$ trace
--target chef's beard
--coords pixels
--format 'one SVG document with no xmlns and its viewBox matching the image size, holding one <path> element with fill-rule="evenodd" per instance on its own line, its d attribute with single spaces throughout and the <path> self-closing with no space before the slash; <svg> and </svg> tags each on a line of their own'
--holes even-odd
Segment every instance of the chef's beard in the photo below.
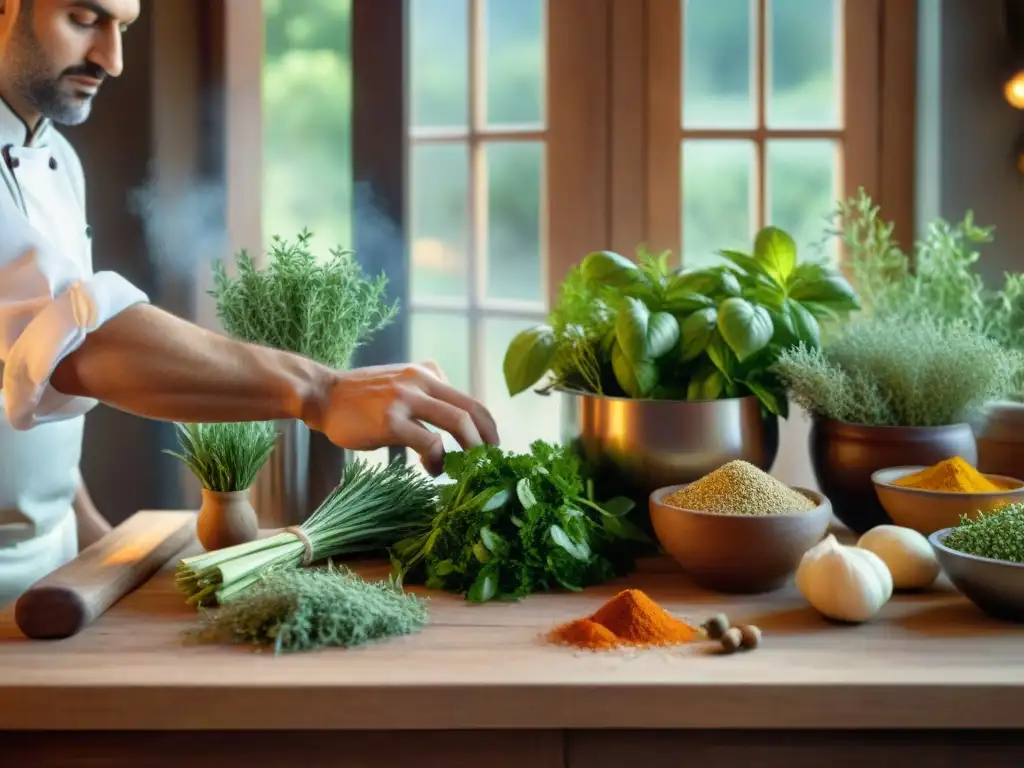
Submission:
<svg viewBox="0 0 1024 768">
<path fill-rule="evenodd" d="M 23 7 L 5 54 L 6 65 L 13 74 L 13 87 L 28 105 L 44 117 L 63 125 L 80 125 L 90 116 L 92 104 L 92 94 L 79 91 L 72 93 L 62 87 L 62 78 L 75 73 L 103 80 L 105 73 L 94 65 L 87 64 L 66 69 L 55 77 L 49 58 L 32 29 L 30 15 Z"/>
</svg>

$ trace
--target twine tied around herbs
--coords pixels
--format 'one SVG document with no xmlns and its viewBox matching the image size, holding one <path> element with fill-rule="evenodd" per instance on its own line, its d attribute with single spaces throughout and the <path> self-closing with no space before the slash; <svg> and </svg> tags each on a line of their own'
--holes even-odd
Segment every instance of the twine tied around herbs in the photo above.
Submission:
<svg viewBox="0 0 1024 768">
<path fill-rule="evenodd" d="M 306 567 L 312 564 L 314 552 L 312 542 L 304 530 L 299 526 L 290 526 L 284 529 L 284 532 L 293 534 L 304 544 L 304 551 L 301 566 Z"/>
</svg>

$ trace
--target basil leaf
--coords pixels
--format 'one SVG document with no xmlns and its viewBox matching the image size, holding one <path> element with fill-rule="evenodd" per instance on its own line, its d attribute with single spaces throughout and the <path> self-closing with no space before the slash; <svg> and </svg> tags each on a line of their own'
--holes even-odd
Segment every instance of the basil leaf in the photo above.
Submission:
<svg viewBox="0 0 1024 768">
<path fill-rule="evenodd" d="M 475 557 L 480 563 L 485 564 L 490 560 L 491 555 L 486 546 L 481 540 L 473 544 L 472 551 Z"/>
<path fill-rule="evenodd" d="M 684 274 L 673 277 L 669 282 L 663 298 L 662 305 L 665 310 L 676 313 L 689 312 L 714 305 L 715 301 L 701 291 L 695 290 L 691 285 L 694 281 L 691 275 Z"/>
<path fill-rule="evenodd" d="M 796 266 L 797 256 L 797 248 L 792 236 L 777 227 L 767 226 L 760 231 L 755 238 L 754 253 L 754 259 L 763 267 L 763 271 L 774 279 L 780 287 L 785 287 Z"/>
<path fill-rule="evenodd" d="M 788 347 L 796 344 L 797 339 L 792 317 L 788 303 L 784 303 L 781 308 L 767 308 L 773 322 L 773 334 L 772 341 L 781 347 Z"/>
<path fill-rule="evenodd" d="M 707 268 L 705 269 L 685 271 L 678 274 L 669 285 L 669 290 L 685 291 L 710 297 L 717 296 L 721 297 L 736 296 L 740 294 L 740 285 L 735 275 L 731 272 L 723 268 Z"/>
<path fill-rule="evenodd" d="M 841 318 L 840 312 L 824 304 L 803 300 L 799 303 L 820 321 L 835 322 L 839 321 Z"/>
<path fill-rule="evenodd" d="M 720 332 L 716 329 L 706 349 L 708 357 L 717 369 L 725 376 L 727 381 L 732 381 L 735 369 L 735 356 L 734 354 L 722 337 Z"/>
<path fill-rule="evenodd" d="M 503 369 L 506 385 L 510 396 L 515 396 L 537 383 L 549 369 L 556 352 L 556 342 L 553 330 L 550 326 L 541 325 L 522 331 L 514 337 L 506 351 L 503 363 Z"/>
<path fill-rule="evenodd" d="M 655 359 L 659 358 L 673 349 L 680 337 L 680 325 L 674 316 L 666 312 L 656 312 L 650 316 L 647 333 L 645 357 Z"/>
<path fill-rule="evenodd" d="M 757 260 L 750 256 L 737 251 L 729 250 L 721 250 L 716 253 L 730 261 L 742 270 L 746 274 L 752 276 L 758 274 L 764 274 L 764 270 L 761 264 Z"/>
<path fill-rule="evenodd" d="M 791 319 L 793 331 L 796 341 L 801 341 L 812 349 L 818 349 L 821 345 L 820 325 L 815 317 L 797 301 L 788 298 L 785 306 Z"/>
<path fill-rule="evenodd" d="M 552 525 L 548 531 L 554 543 L 566 551 L 575 559 L 586 562 L 589 558 L 591 553 L 588 544 L 584 541 L 574 541 L 559 525 Z"/>
<path fill-rule="evenodd" d="M 721 396 L 726 384 L 724 375 L 720 370 L 713 368 L 702 375 L 691 379 L 688 386 L 687 401 L 704 400 L 716 400 Z"/>
<path fill-rule="evenodd" d="M 733 351 L 740 362 L 761 350 L 770 342 L 774 331 L 772 320 L 767 310 L 763 307 L 755 305 L 744 299 L 734 297 L 723 301 L 718 310 L 718 332 Z"/>
<path fill-rule="evenodd" d="M 641 360 L 647 357 L 647 336 L 650 317 L 650 313 L 646 305 L 642 301 L 628 296 L 616 319 L 616 337 L 618 345 L 628 360 L 633 361 Z"/>
<path fill-rule="evenodd" d="M 456 566 L 450 559 L 446 559 L 433 564 L 431 568 L 433 574 L 440 577 L 448 575 L 456 571 Z"/>
<path fill-rule="evenodd" d="M 627 395 L 633 398 L 646 398 L 658 384 L 658 370 L 652 361 L 648 360 L 631 361 L 622 351 L 620 346 L 616 345 L 612 351 L 612 368 L 617 381 Z"/>
<path fill-rule="evenodd" d="M 533 492 L 528 478 L 521 478 L 516 485 L 516 490 L 519 501 L 524 510 L 528 510 L 537 505 L 537 500 Z"/>
<path fill-rule="evenodd" d="M 583 260 L 580 267 L 582 275 L 587 282 L 595 286 L 608 286 L 620 288 L 633 285 L 643 280 L 643 275 L 633 261 L 616 253 L 608 251 L 601 251 L 588 254 Z"/>
<path fill-rule="evenodd" d="M 486 548 L 492 552 L 496 552 L 500 549 L 502 542 L 501 538 L 492 532 L 487 526 L 483 526 L 480 531 L 481 541 Z"/>
<path fill-rule="evenodd" d="M 784 418 L 788 417 L 788 401 L 784 398 L 777 397 L 776 393 L 761 384 L 751 381 L 744 381 L 743 384 L 754 394 L 770 413 L 780 416 Z"/>
<path fill-rule="evenodd" d="M 830 265 L 815 263 L 800 264 L 793 273 L 788 289 L 789 296 L 803 303 L 813 302 L 837 311 L 852 311 L 860 308 L 860 302 L 852 286 L 838 270 Z M 809 305 L 808 310 L 814 311 Z"/>
<path fill-rule="evenodd" d="M 688 316 L 681 324 L 682 352 L 682 361 L 687 362 L 696 358 L 704 352 L 714 334 L 717 324 L 717 310 L 713 307 L 699 310 Z"/>
<path fill-rule="evenodd" d="M 467 594 L 467 600 L 481 603 L 486 602 L 494 598 L 497 593 L 498 585 L 498 570 L 495 564 L 493 563 L 482 568 Z"/>
</svg>

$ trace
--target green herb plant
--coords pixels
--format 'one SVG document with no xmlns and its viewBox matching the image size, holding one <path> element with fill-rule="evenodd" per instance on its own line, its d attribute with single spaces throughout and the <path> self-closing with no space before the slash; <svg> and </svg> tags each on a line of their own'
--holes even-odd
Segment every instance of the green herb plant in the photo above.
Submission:
<svg viewBox="0 0 1024 768">
<path fill-rule="evenodd" d="M 274 448 L 278 436 L 272 422 L 225 422 L 221 423 L 200 423 L 176 424 L 176 432 L 181 452 L 164 451 L 183 462 L 193 473 L 205 489 L 216 492 L 235 492 L 249 489 Z"/>
<path fill-rule="evenodd" d="M 924 315 L 907 318 L 896 327 L 888 317 L 866 316 L 846 325 L 820 348 L 801 345 L 782 350 L 774 370 L 788 390 L 789 398 L 814 415 L 843 422 L 871 426 L 938 426 L 965 422 L 974 409 L 1011 391 L 1024 366 L 1021 354 L 1008 350 L 966 323 L 947 323 Z"/>
<path fill-rule="evenodd" d="M 567 449 L 538 441 L 524 454 L 505 453 L 491 445 L 446 455 L 444 473 L 455 481 L 443 487 L 435 516 L 427 528 L 395 544 L 391 552 L 397 579 L 423 578 L 427 587 L 455 592 L 472 602 L 517 599 L 535 592 L 561 588 L 577 590 L 627 572 L 632 563 L 631 542 L 648 543 L 648 537 L 627 518 L 635 503 L 622 497 L 601 503 L 594 501 L 592 488 L 581 479 L 578 461 Z"/>
<path fill-rule="evenodd" d="M 833 214 L 830 234 L 839 237 L 847 253 L 850 272 L 867 313 L 889 318 L 896 324 L 907 318 L 929 316 L 944 324 L 964 324 L 1010 349 L 1024 351 L 1024 273 L 1005 273 L 999 290 L 988 289 L 977 268 L 981 255 L 979 248 L 994 241 L 994 228 L 977 226 L 969 210 L 960 222 L 950 223 L 940 218 L 930 223 L 924 236 L 914 243 L 909 253 L 901 249 L 894 239 L 894 225 L 882 219 L 880 207 L 861 189 L 857 196 L 839 204 Z M 1024 394 L 1023 378 L 1014 387 L 1016 395 Z"/>
<path fill-rule="evenodd" d="M 274 236 L 269 250 L 267 268 L 259 270 L 248 252 L 243 249 L 236 257 L 237 275 L 231 277 L 221 261 L 214 264 L 214 288 L 209 292 L 216 300 L 217 312 L 225 331 L 234 338 L 265 346 L 297 353 L 334 369 L 347 369 L 357 348 L 394 319 L 399 305 L 385 302 L 387 279 L 383 274 L 374 279 L 366 278 L 352 251 L 337 248 L 330 250 L 328 259 L 320 260 L 310 249 L 311 233 L 304 230 L 293 243 Z"/>
<path fill-rule="evenodd" d="M 392 581 L 367 582 L 347 568 L 336 569 L 329 564 L 327 568 L 273 571 L 263 577 L 241 596 L 216 610 L 202 610 L 202 627 L 191 633 L 198 642 L 219 642 L 271 647 L 275 654 L 320 650 L 329 647 L 354 647 L 396 636 L 412 634 L 422 629 L 428 618 L 428 602 L 424 599 L 404 592 Z"/>
<path fill-rule="evenodd" d="M 1004 506 L 986 513 L 982 513 L 974 520 L 963 516 L 959 525 L 951 531 L 942 543 L 950 549 L 967 554 L 1011 563 L 1024 563 L 1024 504 L 1017 503 Z"/>
<path fill-rule="evenodd" d="M 326 558 L 359 553 L 384 552 L 394 543 L 429 527 L 433 518 L 437 490 L 432 480 L 399 459 L 384 467 L 376 467 L 358 458 L 345 466 L 340 484 L 300 527 L 312 550 L 308 558 L 303 538 L 291 532 L 283 532 L 270 537 L 186 558 L 179 562 L 176 577 L 177 586 L 191 605 L 225 604 L 236 598 L 266 575 L 279 569 L 294 570 L 305 562 L 314 563 Z"/>
<path fill-rule="evenodd" d="M 840 271 L 825 263 L 797 263 L 797 248 L 791 236 L 777 227 L 766 227 L 757 234 L 751 254 L 720 250 L 727 264 L 703 269 L 672 271 L 668 266 L 668 253 L 651 254 L 641 249 L 637 263 L 614 252 L 591 252 L 561 285 L 560 299 L 545 323 L 517 334 L 506 351 L 503 367 L 507 388 L 513 396 L 534 386 L 548 375 L 548 386 L 599 395 L 645 399 L 706 400 L 755 394 L 770 413 L 787 415 L 781 386 L 771 369 L 781 350 L 801 342 L 811 349 L 821 344 L 822 324 L 832 322 L 859 308 L 858 298 Z"/>
</svg>

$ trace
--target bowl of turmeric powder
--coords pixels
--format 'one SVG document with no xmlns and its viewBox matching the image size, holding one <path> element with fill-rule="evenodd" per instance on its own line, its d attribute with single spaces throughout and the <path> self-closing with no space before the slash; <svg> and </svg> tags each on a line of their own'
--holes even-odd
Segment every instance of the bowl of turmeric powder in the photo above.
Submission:
<svg viewBox="0 0 1024 768">
<path fill-rule="evenodd" d="M 982 473 L 962 457 L 953 457 L 929 466 L 905 466 L 885 468 L 874 472 L 871 477 L 879 502 L 896 525 L 911 528 L 927 536 L 941 529 L 958 526 L 963 517 L 974 520 L 982 514 L 1011 503 L 1024 501 L 1024 481 L 1007 476 Z"/>
</svg>

